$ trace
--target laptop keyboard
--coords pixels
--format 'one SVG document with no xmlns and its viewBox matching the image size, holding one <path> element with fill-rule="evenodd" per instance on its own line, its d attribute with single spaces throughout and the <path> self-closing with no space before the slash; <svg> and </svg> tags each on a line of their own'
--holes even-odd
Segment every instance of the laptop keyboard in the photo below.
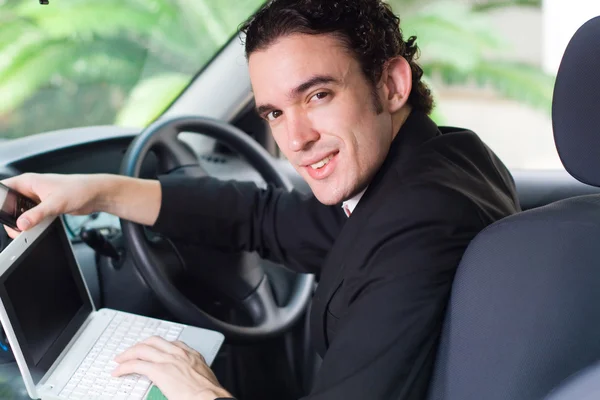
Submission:
<svg viewBox="0 0 600 400">
<path fill-rule="evenodd" d="M 151 384 L 147 377 L 138 375 L 129 375 L 121 377 L 112 377 L 111 374 L 118 364 L 113 360 L 116 356 L 133 345 L 151 336 L 160 336 L 170 341 L 176 341 L 183 329 L 183 325 L 124 313 L 117 313 L 109 325 L 98 339 L 95 344 L 61 392 L 59 397 L 67 399 L 113 399 L 124 400 L 143 399 Z"/>
</svg>

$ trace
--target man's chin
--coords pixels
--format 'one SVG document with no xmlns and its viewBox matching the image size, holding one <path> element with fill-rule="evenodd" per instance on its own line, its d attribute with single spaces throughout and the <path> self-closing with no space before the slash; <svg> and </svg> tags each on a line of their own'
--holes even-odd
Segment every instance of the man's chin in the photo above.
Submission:
<svg viewBox="0 0 600 400">
<path fill-rule="evenodd" d="M 341 204 L 345 199 L 341 191 L 337 190 L 331 185 L 325 185 L 321 183 L 317 183 L 315 184 L 309 184 L 313 193 L 319 202 L 323 203 L 322 204 L 331 206 L 334 205 Z"/>
</svg>

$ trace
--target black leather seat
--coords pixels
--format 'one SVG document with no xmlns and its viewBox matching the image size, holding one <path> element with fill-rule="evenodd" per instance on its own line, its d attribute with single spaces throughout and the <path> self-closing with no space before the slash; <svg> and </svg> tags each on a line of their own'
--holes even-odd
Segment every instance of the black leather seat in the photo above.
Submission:
<svg viewBox="0 0 600 400">
<path fill-rule="evenodd" d="M 493 224 L 477 236 L 469 247 L 458 269 L 444 327 L 429 396 L 429 400 L 541 400 L 568 377 L 600 359 L 600 195 L 589 195 L 569 199 L 517 214 Z M 558 74 L 554 92 L 552 116 L 555 140 L 562 162 L 569 173 L 582 182 L 600 187 L 600 16 L 586 23 L 573 37 L 564 55 Z"/>
</svg>

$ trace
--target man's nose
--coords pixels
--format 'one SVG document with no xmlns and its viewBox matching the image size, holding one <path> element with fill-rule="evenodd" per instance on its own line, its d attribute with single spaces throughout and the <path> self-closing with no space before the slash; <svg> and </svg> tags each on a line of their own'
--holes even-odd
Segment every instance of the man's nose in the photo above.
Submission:
<svg viewBox="0 0 600 400">
<path fill-rule="evenodd" d="M 298 152 L 307 149 L 311 144 L 319 139 L 320 135 L 313 127 L 308 118 L 301 116 L 296 116 L 293 118 L 289 118 L 287 127 L 288 131 L 288 146 L 291 151 Z"/>
</svg>

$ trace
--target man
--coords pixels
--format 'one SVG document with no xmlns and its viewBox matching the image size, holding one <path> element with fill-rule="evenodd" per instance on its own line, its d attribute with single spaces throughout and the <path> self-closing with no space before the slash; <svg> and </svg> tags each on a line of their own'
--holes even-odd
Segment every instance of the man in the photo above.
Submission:
<svg viewBox="0 0 600 400">
<path fill-rule="evenodd" d="M 244 27 L 249 68 L 258 113 L 267 121 L 282 152 L 309 184 L 315 196 L 304 196 L 271 188 L 261 191 L 251 184 L 225 183 L 212 178 L 161 177 L 160 182 L 105 175 L 84 176 L 22 175 L 5 182 L 25 194 L 40 199 L 41 204 L 23 215 L 17 225 L 26 230 L 47 215 L 104 211 L 147 226 L 170 236 L 191 236 L 193 240 L 226 248 L 257 251 L 263 256 L 297 270 L 317 273 L 320 282 L 312 306 L 311 327 L 313 344 L 324 359 L 309 399 L 421 399 L 425 396 L 453 276 L 467 244 L 485 226 L 519 210 L 513 179 L 497 157 L 470 131 L 448 128 L 441 131 L 427 116 L 434 105 L 429 90 L 421 80 L 422 70 L 414 61 L 417 50 L 414 36 L 405 42 L 390 7 L 379 0 L 275 0 L 265 5 Z M 154 338 L 119 355 L 116 375 L 135 373 L 147 375 L 171 399 L 212 399 L 228 395 L 199 356 L 184 345 Z M 227 227 L 226 236 L 215 231 Z M 224 203 L 236 207 L 221 208 Z"/>
</svg>

